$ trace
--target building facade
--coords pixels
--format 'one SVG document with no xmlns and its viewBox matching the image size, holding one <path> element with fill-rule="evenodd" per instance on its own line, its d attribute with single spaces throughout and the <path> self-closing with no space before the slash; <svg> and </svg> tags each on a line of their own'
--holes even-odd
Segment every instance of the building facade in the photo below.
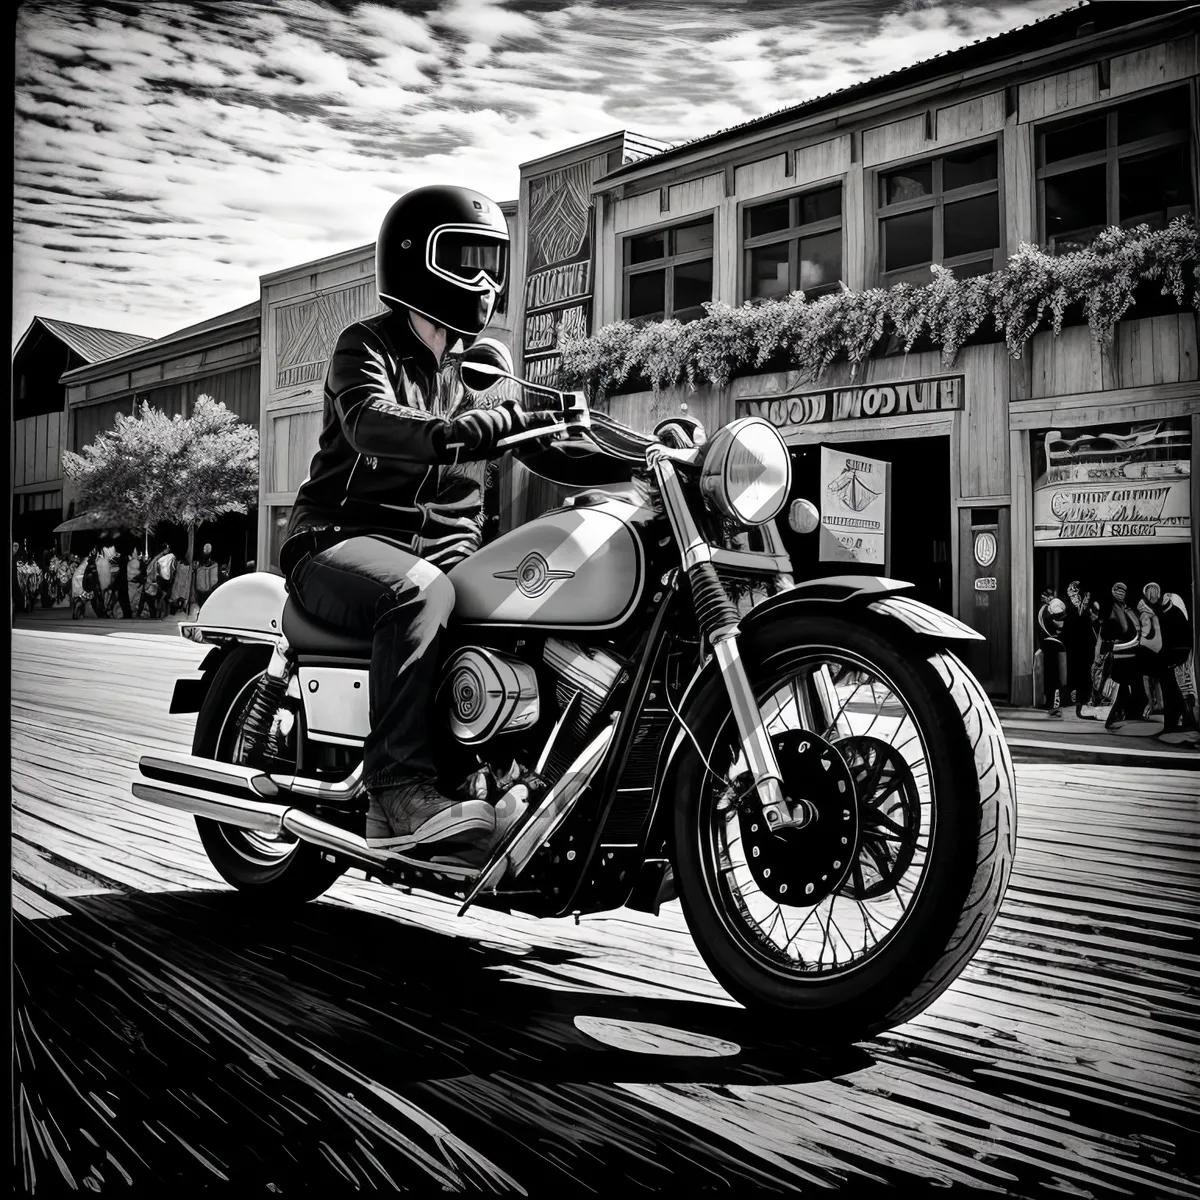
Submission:
<svg viewBox="0 0 1200 1200">
<path fill-rule="evenodd" d="M 62 452 L 67 448 L 67 396 L 61 380 L 63 373 L 104 360 L 150 341 L 143 336 L 85 326 L 36 316 L 18 343 L 14 353 L 12 385 L 13 421 L 10 447 L 13 539 L 36 555 L 47 549 L 53 540 L 53 531 L 66 515 L 63 498 Z"/>
<path fill-rule="evenodd" d="M 224 404 L 242 420 L 257 426 L 260 401 L 260 308 L 257 301 L 93 364 L 66 371 L 61 377 L 67 399 L 64 449 L 78 453 L 102 433 L 112 428 L 118 414 L 133 416 L 136 407 L 146 403 L 170 416 L 189 416 L 197 396 L 207 394 Z M 231 514 L 198 529 L 197 546 L 211 541 L 216 558 L 237 573 L 255 559 L 258 513 L 253 511 L 247 514 Z M 183 530 L 163 528 L 159 536 L 172 538 L 179 553 L 187 543 Z M 69 478 L 63 482 L 64 499 L 71 510 L 76 498 Z"/>
<path fill-rule="evenodd" d="M 1107 225 L 1163 224 L 1197 208 L 1197 8 L 1094 4 L 610 172 L 592 185 L 596 229 L 592 327 L 623 320 L 692 319 L 709 299 L 739 305 L 746 301 L 929 281 L 931 263 L 970 276 L 996 270 L 1026 242 L 1056 253 L 1084 246 Z M 1115 582 L 1125 582 L 1135 603 L 1148 581 L 1181 595 L 1196 614 L 1198 498 L 1195 458 L 1200 426 L 1196 311 L 1153 296 L 1119 322 L 1110 352 L 1096 346 L 1085 323 L 1036 334 L 1016 362 L 1001 340 L 972 339 L 947 371 L 937 351 L 876 354 L 856 370 L 836 364 L 816 384 L 786 370 L 735 378 L 728 387 L 610 396 L 612 415 L 646 431 L 684 402 L 711 428 L 747 414 L 770 419 L 792 449 L 796 495 L 818 500 L 821 446 L 889 463 L 893 481 L 891 574 L 914 582 L 921 597 L 975 626 L 988 637 L 972 665 L 992 694 L 1019 704 L 1033 703 L 1036 597 L 1078 579 L 1103 603 Z M 800 570 L 821 570 L 813 539 L 790 542 Z"/>
</svg>

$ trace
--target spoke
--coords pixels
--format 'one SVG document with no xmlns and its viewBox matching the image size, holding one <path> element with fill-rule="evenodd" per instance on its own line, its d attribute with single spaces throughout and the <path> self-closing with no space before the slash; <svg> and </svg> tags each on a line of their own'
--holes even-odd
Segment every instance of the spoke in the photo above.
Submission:
<svg viewBox="0 0 1200 1200">
<path fill-rule="evenodd" d="M 859 683 L 855 687 L 835 715 L 832 721 L 826 728 L 822 736 L 827 738 L 828 734 L 836 728 L 837 723 L 840 719 L 848 706 L 865 684 Z"/>
<path fill-rule="evenodd" d="M 816 912 L 816 907 L 813 907 L 800 923 L 797 927 L 795 933 L 789 936 L 784 948 L 786 952 L 790 947 L 795 938 L 799 936 L 804 927 Z M 784 924 L 785 932 L 787 932 L 786 921 Z"/>
<path fill-rule="evenodd" d="M 905 828 L 897 823 L 881 812 L 877 811 L 873 813 L 872 826 L 881 825 L 886 829 L 902 838 L 906 832 Z"/>
</svg>

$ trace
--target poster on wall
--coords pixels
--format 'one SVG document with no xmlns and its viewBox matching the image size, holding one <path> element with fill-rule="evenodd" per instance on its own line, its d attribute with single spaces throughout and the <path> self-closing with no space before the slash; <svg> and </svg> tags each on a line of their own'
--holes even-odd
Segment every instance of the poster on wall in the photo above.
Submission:
<svg viewBox="0 0 1200 1200">
<path fill-rule="evenodd" d="M 890 463 L 822 446 L 821 451 L 821 517 L 819 555 L 822 562 L 851 562 L 879 567 L 880 574 L 887 575 L 890 565 L 891 468 Z"/>
<path fill-rule="evenodd" d="M 1044 431 L 1034 434 L 1034 545 L 1040 547 L 1187 542 L 1191 535 L 1190 508 L 1191 439 L 1189 418 L 1184 417 L 1100 428 Z"/>
<path fill-rule="evenodd" d="M 595 179 L 605 172 L 608 152 L 530 179 L 529 186 L 528 247 L 524 294 L 525 313 L 522 345 L 525 377 L 535 383 L 552 383 L 560 360 L 558 346 L 568 336 L 586 336 L 590 331 L 593 278 L 593 207 L 590 189 Z"/>
</svg>

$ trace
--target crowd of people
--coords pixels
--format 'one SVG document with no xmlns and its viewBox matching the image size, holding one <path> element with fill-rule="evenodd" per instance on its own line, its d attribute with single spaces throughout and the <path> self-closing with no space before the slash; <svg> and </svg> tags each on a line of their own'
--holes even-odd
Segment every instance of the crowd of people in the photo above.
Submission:
<svg viewBox="0 0 1200 1200">
<path fill-rule="evenodd" d="M 168 540 L 160 542 L 154 555 L 143 555 L 135 538 L 116 532 L 105 532 L 85 553 L 64 553 L 55 545 L 37 554 L 16 541 L 12 547 L 12 581 L 14 610 L 21 612 L 69 605 L 73 620 L 89 614 L 99 618 L 164 618 L 187 609 L 195 573 L 195 602 L 201 606 L 222 579 L 228 576 L 232 563 L 222 567 L 213 557 L 211 544 L 205 544 L 194 565 L 179 559 Z"/>
<path fill-rule="evenodd" d="M 1192 631 L 1187 607 L 1181 595 L 1164 591 L 1157 582 L 1148 582 L 1134 601 L 1125 582 L 1113 582 L 1108 595 L 1096 600 L 1079 580 L 1069 583 L 1065 601 L 1048 588 L 1042 593 L 1037 622 L 1043 667 L 1044 707 L 1052 718 L 1061 718 L 1063 703 L 1074 704 L 1077 717 L 1097 720 L 1106 710 L 1105 729 L 1116 729 L 1127 721 L 1145 720 L 1161 710 L 1164 723 L 1162 735 L 1198 734 L 1197 699 L 1192 651 Z"/>
</svg>

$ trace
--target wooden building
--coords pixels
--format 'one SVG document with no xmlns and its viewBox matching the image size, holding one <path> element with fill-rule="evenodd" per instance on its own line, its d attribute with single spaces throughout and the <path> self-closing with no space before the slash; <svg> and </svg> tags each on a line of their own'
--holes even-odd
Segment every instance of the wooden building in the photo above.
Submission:
<svg viewBox="0 0 1200 1200">
<path fill-rule="evenodd" d="M 169 415 L 189 415 L 196 398 L 205 393 L 224 404 L 243 421 L 258 425 L 260 404 L 260 329 L 258 300 L 153 341 L 147 341 L 101 362 L 68 370 L 60 379 L 67 392 L 67 425 L 64 448 L 78 453 L 101 433 L 111 429 L 118 414 L 133 415 L 135 406 L 147 403 Z M 257 511 L 245 515 L 231 514 L 197 531 L 196 547 L 212 542 L 215 556 L 222 563 L 232 562 L 235 574 L 255 558 Z M 183 553 L 187 534 L 165 527 L 159 535 L 171 538 L 177 552 Z M 69 507 L 75 499 L 70 480 L 64 480 L 64 495 Z"/>
<path fill-rule="evenodd" d="M 62 453 L 66 449 L 67 399 L 61 377 L 65 372 L 100 362 L 151 340 L 140 335 L 97 328 L 36 316 L 17 344 L 13 360 L 13 422 L 10 449 L 13 537 L 35 555 L 50 547 L 54 529 L 64 518 Z"/>
<path fill-rule="evenodd" d="M 1085 6 L 610 171 L 592 184 L 596 233 L 591 327 L 623 320 L 691 319 L 712 298 L 732 304 L 847 286 L 852 290 L 929 280 L 931 263 L 968 275 L 994 271 L 1025 242 L 1058 252 L 1086 245 L 1105 225 L 1164 224 L 1196 209 L 1199 7 L 1104 3 Z M 877 354 L 852 375 L 836 364 L 816 385 L 785 371 L 736 378 L 724 389 L 614 395 L 606 401 L 615 416 L 646 431 L 684 402 L 711 427 L 753 412 L 774 421 L 793 450 L 797 493 L 815 499 L 820 446 L 839 447 L 891 463 L 894 489 L 893 574 L 914 581 L 923 597 L 980 629 L 989 639 L 972 664 L 992 694 L 1019 704 L 1033 703 L 1036 599 L 1049 586 L 1061 597 L 1076 579 L 1104 602 L 1114 582 L 1126 582 L 1133 603 L 1150 580 L 1184 597 L 1197 628 L 1197 444 L 1200 440 L 1196 312 L 1164 303 L 1136 308 L 1119 323 L 1111 353 L 1097 349 L 1085 324 L 1036 334 L 1018 362 L 1000 340 L 974 339 L 946 371 L 937 352 Z M 792 546 L 805 569 L 818 569 L 812 541 Z"/>
</svg>

